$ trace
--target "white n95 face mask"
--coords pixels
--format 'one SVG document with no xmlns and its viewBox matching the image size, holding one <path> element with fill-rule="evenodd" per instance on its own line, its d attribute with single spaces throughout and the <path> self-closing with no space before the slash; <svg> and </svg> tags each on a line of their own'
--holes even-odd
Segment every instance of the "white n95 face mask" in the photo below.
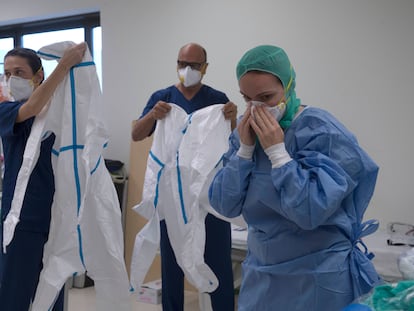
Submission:
<svg viewBox="0 0 414 311">
<path fill-rule="evenodd" d="M 10 92 L 11 95 L 15 101 L 20 101 L 27 100 L 31 95 L 33 93 L 34 87 L 33 81 L 30 79 L 25 79 L 20 77 L 14 76 L 10 76 L 9 80 L 8 81 L 8 85 Z"/>
<path fill-rule="evenodd" d="M 193 70 L 190 66 L 185 67 L 187 68 L 179 69 L 178 72 L 178 76 L 181 83 L 186 87 L 194 86 L 195 85 L 200 82 L 202 77 L 201 72 L 197 70 Z"/>
<path fill-rule="evenodd" d="M 285 102 L 281 102 L 275 106 L 271 107 L 270 107 L 266 105 L 266 109 L 270 112 L 275 119 L 275 120 L 279 122 L 282 119 L 286 109 L 286 104 Z M 266 104 L 264 102 L 256 101 L 251 101 L 251 113 L 254 118 L 254 110 L 256 106 L 261 106 Z"/>
</svg>

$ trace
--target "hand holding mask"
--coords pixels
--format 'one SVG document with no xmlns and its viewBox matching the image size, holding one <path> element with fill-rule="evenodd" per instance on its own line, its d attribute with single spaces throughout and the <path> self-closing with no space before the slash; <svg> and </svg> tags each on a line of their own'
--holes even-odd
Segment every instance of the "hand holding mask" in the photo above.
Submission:
<svg viewBox="0 0 414 311">
<path fill-rule="evenodd" d="M 275 120 L 279 122 L 282 118 L 285 112 L 286 108 L 286 104 L 285 102 L 281 102 L 275 106 L 271 107 L 266 105 L 265 104 L 264 102 L 256 101 L 250 101 L 251 105 L 251 114 L 254 119 L 254 113 L 255 107 L 265 105 L 265 107 L 272 115 L 275 119 Z"/>
</svg>

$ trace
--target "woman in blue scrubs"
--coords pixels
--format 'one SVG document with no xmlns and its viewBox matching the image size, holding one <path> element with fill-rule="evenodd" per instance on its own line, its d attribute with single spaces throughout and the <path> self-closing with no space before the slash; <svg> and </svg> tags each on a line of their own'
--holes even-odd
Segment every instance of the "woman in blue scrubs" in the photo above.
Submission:
<svg viewBox="0 0 414 311">
<path fill-rule="evenodd" d="M 230 138 L 230 147 L 224 158 L 224 166 L 216 175 L 210 187 L 209 196 L 212 207 L 224 216 L 235 217 L 242 214 L 248 225 L 248 253 L 243 265 L 243 276 L 238 305 L 239 310 L 339 311 L 381 281 L 370 260 L 372 255 L 365 248 L 360 238 L 376 230 L 378 223 L 374 221 L 362 222 L 365 211 L 373 194 L 379 168 L 359 145 L 354 135 L 333 116 L 326 111 L 315 107 L 301 105 L 295 93 L 295 72 L 284 50 L 278 47 L 266 45 L 256 47 L 246 52 L 237 65 L 237 75 L 240 91 L 247 104 L 247 108 Z"/>
<path fill-rule="evenodd" d="M 22 48 L 16 48 L 8 52 L 4 59 L 4 84 L 10 93 L 2 92 L 3 97 L 0 104 L 0 133 L 4 150 L 5 169 L 4 173 L 1 218 L 3 223 L 11 207 L 17 176 L 22 163 L 24 150 L 28 139 L 35 116 L 39 114 L 71 67 L 80 62 L 86 49 L 86 43 L 81 43 L 67 50 L 48 79 L 44 80 L 44 73 L 40 59 L 33 50 Z M 19 222 L 16 228 L 14 238 L 7 248 L 5 253 L 1 252 L 0 269 L 0 311 L 28 311 L 30 304 L 34 297 L 42 265 L 43 249 L 48 237 L 54 191 L 54 179 L 51 162 L 51 150 L 56 136 L 52 134 L 44 138 L 41 144 L 39 159 L 30 177 L 22 208 Z M 61 294 L 53 310 L 63 310 L 63 295 Z"/>
</svg>

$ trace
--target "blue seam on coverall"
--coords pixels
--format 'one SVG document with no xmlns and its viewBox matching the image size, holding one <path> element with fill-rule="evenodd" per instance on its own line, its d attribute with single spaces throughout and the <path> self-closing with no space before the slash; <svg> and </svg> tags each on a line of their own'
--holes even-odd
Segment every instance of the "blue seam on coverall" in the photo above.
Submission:
<svg viewBox="0 0 414 311">
<path fill-rule="evenodd" d="M 153 203 L 155 208 L 157 207 L 159 194 L 159 184 L 163 169 L 164 169 L 165 165 L 165 164 L 160 161 L 150 150 L 149 154 L 154 161 L 161 166 L 161 168 L 158 173 L 157 176 L 157 180 L 155 194 L 154 201 Z"/>
<path fill-rule="evenodd" d="M 71 91 L 72 113 L 72 140 L 74 148 L 72 148 L 73 152 L 73 167 L 74 171 L 76 188 L 77 196 L 77 215 L 79 216 L 80 207 L 81 203 L 81 196 L 80 181 L 78 169 L 78 164 L 77 147 L 76 149 L 77 143 L 77 135 L 76 112 L 76 95 L 75 91 L 74 70 L 73 66 L 70 70 L 70 81 Z"/>
<path fill-rule="evenodd" d="M 179 152 L 177 151 L 176 157 L 176 161 L 177 179 L 178 189 L 180 201 L 181 209 L 184 222 L 185 225 L 188 222 L 185 210 L 183 195 L 182 186 L 181 175 L 179 165 Z"/>
<path fill-rule="evenodd" d="M 59 149 L 59 151 L 56 150 L 52 148 L 52 151 L 51 151 L 53 155 L 58 156 L 60 155 L 60 152 L 70 150 L 74 147 L 72 146 L 67 146 Z M 102 156 L 99 156 L 99 157 L 95 166 L 92 170 L 91 169 L 90 175 L 93 175 L 94 173 L 98 168 L 101 162 Z M 84 145 L 80 145 L 75 148 L 79 149 L 83 149 L 84 147 Z M 104 150 L 108 145 L 107 141 L 103 146 Z"/>
<path fill-rule="evenodd" d="M 72 107 L 72 115 L 73 137 L 73 146 L 77 146 L 77 137 L 76 116 L 76 96 L 75 87 L 74 72 L 74 68 L 78 67 L 82 67 L 92 65 L 94 65 L 94 62 L 85 62 L 79 64 L 75 66 L 70 69 L 70 83 L 71 87 Z M 78 170 L 79 172 L 78 165 L 77 148 L 73 148 L 73 159 L 75 179 L 76 186 L 77 192 L 77 215 L 79 216 L 80 209 L 81 205 L 81 197 L 80 180 Z M 84 260 L 82 240 L 82 232 L 79 223 L 77 226 L 78 237 L 79 243 L 79 254 L 82 265 L 86 268 Z"/>
<path fill-rule="evenodd" d="M 95 166 L 90 173 L 90 175 L 93 175 L 95 171 L 96 171 L 99 166 L 101 162 L 101 157 L 102 159 L 101 155 L 98 159 L 98 160 Z"/>
<path fill-rule="evenodd" d="M 179 166 L 179 151 L 177 151 L 176 156 L 176 162 L 177 178 L 178 190 L 180 201 L 181 208 L 183 220 L 184 220 L 184 224 L 188 224 L 188 221 L 185 209 L 185 205 L 183 197 L 182 183 L 181 178 L 181 174 Z M 186 126 L 182 131 L 183 136 L 185 134 L 189 124 L 191 124 L 191 121 L 193 114 L 192 112 L 188 117 L 187 124 Z"/>
<path fill-rule="evenodd" d="M 39 55 L 40 55 L 56 59 L 60 59 L 62 57 L 55 55 L 46 53 L 39 51 L 35 52 Z"/>
</svg>

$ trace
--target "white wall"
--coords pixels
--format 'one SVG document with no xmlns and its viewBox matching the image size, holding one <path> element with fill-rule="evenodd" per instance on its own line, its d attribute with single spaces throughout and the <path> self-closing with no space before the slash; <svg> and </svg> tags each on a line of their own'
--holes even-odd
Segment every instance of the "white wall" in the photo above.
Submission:
<svg viewBox="0 0 414 311">
<path fill-rule="evenodd" d="M 18 1 L 1 1 L 0 25 L 5 23 L 100 10 L 103 33 L 103 83 L 105 108 L 111 139 L 106 157 L 122 160 L 129 166 L 130 124 L 139 115 L 152 91 L 176 83 L 175 63 L 179 47 L 190 41 L 197 41 L 206 47 L 210 64 L 204 82 L 225 91 L 239 107 L 239 112 L 243 112 L 244 104 L 239 94 L 234 71 L 237 61 L 246 50 L 258 44 L 274 44 L 283 47 L 289 55 L 297 73 L 297 94 L 303 103 L 328 109 L 349 127 L 358 136 L 360 143 L 381 167 L 377 187 L 367 217 L 376 217 L 385 225 L 389 220 L 414 223 L 413 188 L 411 181 L 414 173 L 411 157 L 414 153 L 412 133 L 413 129 L 414 48 L 414 2 L 410 0 L 316 0 L 312 1 L 302 0 L 208 0 L 154 0 L 148 1 L 126 0 Z"/>
</svg>

